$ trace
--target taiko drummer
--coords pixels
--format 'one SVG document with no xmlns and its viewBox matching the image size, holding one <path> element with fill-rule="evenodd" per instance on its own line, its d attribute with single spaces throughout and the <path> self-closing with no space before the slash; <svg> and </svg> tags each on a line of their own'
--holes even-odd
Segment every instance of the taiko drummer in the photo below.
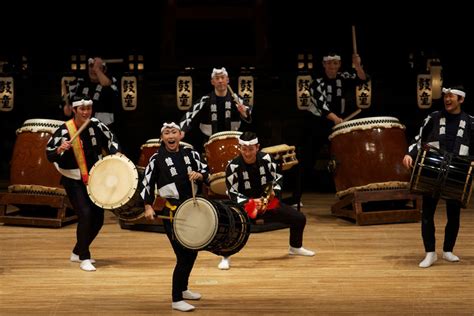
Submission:
<svg viewBox="0 0 474 316">
<path fill-rule="evenodd" d="M 466 113 L 461 108 L 466 96 L 465 89 L 461 86 L 457 86 L 450 88 L 443 88 L 444 110 L 433 112 L 426 117 L 418 134 L 414 139 L 408 149 L 408 154 L 403 157 L 403 164 L 408 168 L 413 167 L 413 162 L 418 152 L 425 145 L 429 145 L 444 151 L 449 155 L 472 156 L 474 152 L 473 138 L 472 134 L 474 130 L 474 118 Z M 434 264 L 437 260 L 437 255 L 435 247 L 435 232 L 434 215 L 439 199 L 435 192 L 427 193 L 423 195 L 422 218 L 421 231 L 426 254 L 424 259 L 419 263 L 419 267 L 423 268 L 427 268 Z M 456 200 L 446 199 L 447 220 L 442 255 L 443 259 L 449 262 L 456 262 L 460 260 L 453 252 L 460 225 L 460 213 L 461 203 Z"/>
<path fill-rule="evenodd" d="M 180 126 L 174 123 L 164 123 L 161 129 L 161 145 L 157 151 L 150 159 L 145 171 L 141 195 L 145 203 L 145 217 L 152 220 L 155 215 L 155 211 L 152 206 L 155 199 L 155 187 L 157 187 L 159 196 L 166 200 L 161 217 L 169 217 L 163 220 L 165 230 L 176 256 L 176 265 L 173 272 L 172 285 L 172 308 L 181 311 L 189 311 L 196 308 L 184 300 L 197 300 L 201 299 L 201 294 L 193 292 L 188 289 L 188 280 L 197 256 L 197 251 L 185 248 L 173 237 L 172 222 L 173 211 L 182 203 L 193 196 L 193 192 L 196 192 L 197 185 L 194 181 L 208 181 L 207 165 L 202 162 L 199 153 L 190 148 L 180 144 L 181 132 Z"/>
<path fill-rule="evenodd" d="M 89 197 L 86 186 L 88 182 L 89 172 L 93 165 L 102 158 L 103 151 L 112 154 L 119 152 L 120 148 L 116 137 L 105 124 L 95 118 L 91 118 L 93 111 L 93 101 L 84 99 L 80 96 L 76 96 L 72 103 L 74 118 L 66 122 L 55 131 L 47 145 L 46 152 L 49 161 L 53 162 L 58 170 L 62 175 L 61 182 L 78 217 L 77 234 L 77 240 L 70 257 L 70 261 L 80 263 L 80 269 L 87 271 L 95 271 L 95 260 L 91 258 L 90 247 L 102 227 L 104 220 L 104 210 L 93 203 Z"/>
<path fill-rule="evenodd" d="M 201 135 L 204 143 L 207 138 L 216 133 L 226 131 L 236 131 L 240 129 L 242 121 L 247 123 L 251 123 L 251 116 L 252 110 L 247 101 L 242 98 L 232 91 L 229 84 L 229 76 L 225 67 L 220 68 L 214 68 L 211 74 L 211 83 L 214 88 L 210 93 L 201 97 L 182 118 L 179 124 L 183 132 L 183 136 L 191 130 L 193 126 L 198 126 L 201 131 Z M 192 144 L 196 146 L 202 144 Z"/>
</svg>

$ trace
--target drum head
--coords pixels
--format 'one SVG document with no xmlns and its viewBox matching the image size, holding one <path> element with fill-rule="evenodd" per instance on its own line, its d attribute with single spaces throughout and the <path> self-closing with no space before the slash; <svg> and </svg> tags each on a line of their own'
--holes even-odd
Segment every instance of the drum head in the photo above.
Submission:
<svg viewBox="0 0 474 316">
<path fill-rule="evenodd" d="M 243 132 L 237 131 L 222 131 L 224 132 L 219 132 L 211 135 L 209 138 L 209 144 L 217 140 L 221 140 L 229 138 L 239 138 L 242 133 Z"/>
<path fill-rule="evenodd" d="M 105 209 L 115 209 L 127 203 L 134 195 L 138 186 L 139 179 L 137 170 L 134 164 L 125 156 L 121 154 L 117 154 L 107 156 L 94 164 L 89 174 L 89 179 L 87 187 L 88 192 L 91 199 L 96 205 Z"/>
<path fill-rule="evenodd" d="M 210 187 L 211 191 L 217 194 L 224 195 L 226 195 L 227 187 L 226 189 L 225 176 L 225 172 L 218 172 L 220 173 L 213 174 L 209 176 Z"/>
<path fill-rule="evenodd" d="M 195 201 L 191 198 L 181 204 L 176 211 L 173 222 L 174 233 L 179 243 L 188 249 L 201 250 L 211 243 L 217 233 L 218 225 L 218 213 L 214 206 L 207 200 L 197 196 Z"/>
<path fill-rule="evenodd" d="M 25 132 L 34 132 L 32 133 L 46 132 L 50 134 L 53 134 L 56 130 L 58 128 L 63 124 L 64 124 L 64 121 L 45 119 L 29 119 L 24 122 L 21 128 L 17 130 L 17 134 L 19 134 Z"/>
</svg>

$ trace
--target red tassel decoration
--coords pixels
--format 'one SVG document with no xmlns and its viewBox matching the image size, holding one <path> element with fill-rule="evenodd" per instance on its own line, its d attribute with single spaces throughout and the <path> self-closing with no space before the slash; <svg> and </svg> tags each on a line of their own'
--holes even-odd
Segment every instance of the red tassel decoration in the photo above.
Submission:
<svg viewBox="0 0 474 316">
<path fill-rule="evenodd" d="M 279 202 L 278 198 L 274 197 L 275 198 L 271 199 L 267 206 L 267 210 L 271 210 L 279 207 Z"/>
<path fill-rule="evenodd" d="M 245 204 L 244 208 L 248 215 L 250 219 L 255 219 L 257 215 L 257 211 L 255 202 L 253 199 L 249 199 L 249 201 Z"/>
</svg>

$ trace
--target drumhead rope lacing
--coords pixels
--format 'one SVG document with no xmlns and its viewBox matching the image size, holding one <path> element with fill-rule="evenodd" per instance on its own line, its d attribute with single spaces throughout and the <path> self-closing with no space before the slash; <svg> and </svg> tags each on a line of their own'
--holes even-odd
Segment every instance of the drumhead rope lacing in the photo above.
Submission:
<svg viewBox="0 0 474 316">
<path fill-rule="evenodd" d="M 352 187 L 348 189 L 336 192 L 336 197 L 341 198 L 349 194 L 353 193 L 357 191 L 377 191 L 381 190 L 404 189 L 408 189 L 410 184 L 409 182 L 395 181 L 388 181 L 390 182 L 385 182 L 373 183 L 366 185 L 362 186 Z"/>
<path fill-rule="evenodd" d="M 40 194 L 58 196 L 66 196 L 66 193 L 64 189 L 60 188 L 43 186 L 39 185 L 11 185 L 9 186 L 8 187 L 8 192 L 13 193 L 20 193 L 31 194 L 33 195 Z"/>
<path fill-rule="evenodd" d="M 393 117 L 377 117 L 375 118 L 366 118 L 354 120 L 342 123 L 337 125 L 333 127 L 333 132 L 329 137 L 329 141 L 336 136 L 339 135 L 351 132 L 355 130 L 366 130 L 376 128 L 396 128 L 405 129 L 405 126 L 401 124 L 397 118 Z"/>
</svg>

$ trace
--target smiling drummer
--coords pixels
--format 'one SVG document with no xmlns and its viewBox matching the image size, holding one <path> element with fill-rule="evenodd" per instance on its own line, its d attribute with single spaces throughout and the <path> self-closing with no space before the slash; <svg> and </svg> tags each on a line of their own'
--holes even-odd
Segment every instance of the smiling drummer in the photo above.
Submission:
<svg viewBox="0 0 474 316">
<path fill-rule="evenodd" d="M 418 134 L 414 139 L 408 149 L 408 154 L 404 156 L 403 163 L 406 168 L 413 167 L 413 162 L 419 150 L 426 144 L 445 151 L 448 153 L 461 156 L 472 156 L 474 152 L 474 138 L 472 134 L 474 131 L 474 118 L 462 110 L 461 106 L 464 102 L 466 95 L 464 88 L 461 85 L 449 88 L 443 88 L 444 110 L 433 112 L 426 117 Z M 424 268 L 428 268 L 437 261 L 437 256 L 435 248 L 435 234 L 434 215 L 439 199 L 434 192 L 423 195 L 422 218 L 422 236 L 426 254 L 424 260 L 420 262 L 419 267 Z M 447 262 L 456 262 L 460 260 L 458 256 L 454 255 L 452 251 L 455 245 L 460 225 L 460 201 L 447 199 L 446 202 L 447 221 L 442 256 Z"/>
<path fill-rule="evenodd" d="M 208 181 L 207 165 L 202 162 L 199 154 L 192 149 L 180 144 L 181 134 L 180 126 L 173 122 L 171 123 L 164 123 L 161 129 L 161 137 L 162 145 L 150 159 L 145 170 L 141 195 L 145 204 L 145 217 L 150 220 L 154 219 L 155 211 L 152 206 L 155 198 L 155 186 L 157 186 L 159 197 L 167 199 L 162 216 L 169 217 L 180 204 L 194 195 L 192 185 L 196 187 L 195 181 Z M 197 251 L 185 248 L 179 244 L 173 236 L 172 225 L 170 219 L 164 219 L 163 222 L 166 233 L 175 253 L 177 261 L 173 274 L 172 289 L 172 308 L 181 311 L 191 311 L 195 307 L 183 300 L 198 300 L 202 297 L 199 293 L 191 292 L 188 288 L 188 280 L 197 256 Z"/>
<path fill-rule="evenodd" d="M 71 261 L 80 263 L 80 268 L 85 271 L 95 271 L 94 263 L 89 248 L 102 227 L 104 219 L 104 210 L 93 203 L 88 194 L 86 186 L 90 169 L 95 163 L 101 159 L 103 150 L 111 154 L 119 152 L 120 148 L 115 136 L 104 123 L 97 119 L 92 117 L 93 101 L 77 96 L 72 103 L 74 118 L 66 122 L 55 131 L 47 145 L 46 152 L 48 160 L 54 163 L 57 169 L 62 175 L 61 182 L 78 217 L 77 234 L 77 241 L 70 257 Z M 71 141 L 75 134 L 80 135 Z"/>
</svg>

